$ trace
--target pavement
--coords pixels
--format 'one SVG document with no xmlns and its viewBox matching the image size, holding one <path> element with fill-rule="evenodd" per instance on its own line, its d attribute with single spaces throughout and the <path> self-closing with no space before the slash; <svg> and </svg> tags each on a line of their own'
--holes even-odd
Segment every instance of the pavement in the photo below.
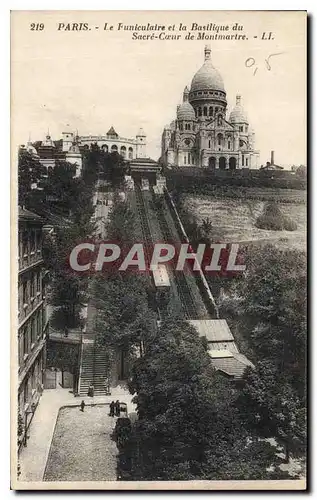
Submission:
<svg viewBox="0 0 317 500">
<path fill-rule="evenodd" d="M 127 403 L 128 413 L 135 412 L 135 405 L 131 402 L 132 396 L 128 392 L 124 385 L 111 388 L 111 395 L 107 396 L 83 397 L 74 397 L 70 390 L 61 388 L 44 390 L 28 432 L 27 446 L 22 448 L 20 454 L 21 474 L 18 481 L 32 481 L 39 482 L 43 481 L 43 477 L 58 414 L 61 407 L 66 406 L 79 406 L 82 399 L 85 401 L 86 405 L 99 404 L 110 404 L 111 401 L 118 399 L 123 403 Z"/>
</svg>

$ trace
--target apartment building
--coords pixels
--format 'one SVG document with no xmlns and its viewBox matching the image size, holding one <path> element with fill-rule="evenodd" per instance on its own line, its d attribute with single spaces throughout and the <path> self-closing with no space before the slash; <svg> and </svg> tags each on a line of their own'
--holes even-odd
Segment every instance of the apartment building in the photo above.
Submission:
<svg viewBox="0 0 317 500">
<path fill-rule="evenodd" d="M 18 364 L 19 368 L 18 379 L 18 401 L 20 418 L 23 422 L 23 434 L 20 442 L 26 444 L 27 431 L 32 419 L 43 390 L 45 361 L 46 335 L 48 324 L 46 313 L 45 290 L 43 283 L 43 263 L 42 252 L 43 220 L 37 215 L 19 206 L 18 223 L 18 244 L 19 248 L 18 257 Z"/>
</svg>

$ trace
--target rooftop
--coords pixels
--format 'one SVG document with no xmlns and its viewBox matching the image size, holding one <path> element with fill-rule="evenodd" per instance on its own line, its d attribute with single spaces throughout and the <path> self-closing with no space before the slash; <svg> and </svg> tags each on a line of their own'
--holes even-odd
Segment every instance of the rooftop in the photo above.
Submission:
<svg viewBox="0 0 317 500">
<path fill-rule="evenodd" d="M 20 206 L 18 208 L 18 219 L 20 220 L 31 221 L 42 222 L 43 220 L 40 216 Z"/>
<path fill-rule="evenodd" d="M 206 338 L 208 342 L 217 342 L 234 341 L 234 338 L 227 323 L 226 319 L 209 319 L 205 320 L 189 320 L 189 323 L 198 331 L 199 335 Z"/>
</svg>

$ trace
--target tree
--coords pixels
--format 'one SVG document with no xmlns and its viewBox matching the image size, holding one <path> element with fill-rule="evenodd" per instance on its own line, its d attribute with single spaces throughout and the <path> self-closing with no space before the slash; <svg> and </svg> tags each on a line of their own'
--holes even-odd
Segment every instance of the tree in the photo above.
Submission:
<svg viewBox="0 0 317 500">
<path fill-rule="evenodd" d="M 248 369 L 244 379 L 244 384 L 237 401 L 237 404 L 250 431 L 263 438 L 273 438 L 284 448 L 286 461 L 288 462 L 291 454 L 294 456 L 300 456 L 305 452 L 306 444 L 306 412 L 300 400 L 287 380 L 287 377 L 281 377 L 277 367 L 268 361 L 262 361 L 257 364 L 256 370 Z"/>
<path fill-rule="evenodd" d="M 109 221 L 107 225 L 107 234 L 109 238 L 120 243 L 128 245 L 133 237 L 133 233 L 135 226 L 135 214 L 130 208 L 127 202 L 120 200 L 117 193 L 116 193 L 114 197 L 114 201 L 113 208 L 111 212 L 109 217 Z"/>
<path fill-rule="evenodd" d="M 237 391 L 231 383 L 220 376 L 212 369 L 206 348 L 195 329 L 183 321 L 168 320 L 164 322 L 143 356 L 134 363 L 130 389 L 132 393 L 136 392 L 135 400 L 139 418 L 134 427 L 134 437 L 138 443 L 139 455 L 134 472 L 138 478 L 147 480 L 238 479 L 267 479 L 281 475 L 277 468 L 280 462 L 276 454 L 275 448 L 268 443 L 259 443 L 245 427 L 236 404 Z"/>
<path fill-rule="evenodd" d="M 287 375 L 291 384 L 303 400 L 305 399 L 306 351 L 306 253 L 295 250 L 280 251 L 272 245 L 268 245 L 259 249 L 254 249 L 248 252 L 246 263 L 247 270 L 244 280 L 237 281 L 235 291 L 243 300 L 240 304 L 240 314 L 246 317 L 245 328 L 249 333 L 249 340 L 257 358 L 270 360 L 278 366 L 279 372 Z"/>
<path fill-rule="evenodd" d="M 20 148 L 18 155 L 18 201 L 19 205 L 24 206 L 28 208 L 32 208 L 32 204 L 31 200 L 32 194 L 32 184 L 36 184 L 42 181 L 45 170 L 38 160 L 31 154 L 27 150 Z"/>
<path fill-rule="evenodd" d="M 127 355 L 133 355 L 137 351 L 142 355 L 149 336 L 152 329 L 155 329 L 155 316 L 148 306 L 148 301 L 147 292 L 145 286 L 146 282 L 142 276 L 125 274 L 118 272 L 107 276 L 107 279 L 103 276 L 96 278 L 92 286 L 92 291 L 94 298 L 94 304 L 97 310 L 97 330 L 99 333 L 99 344 L 109 346 L 115 350 L 120 350 Z"/>
</svg>

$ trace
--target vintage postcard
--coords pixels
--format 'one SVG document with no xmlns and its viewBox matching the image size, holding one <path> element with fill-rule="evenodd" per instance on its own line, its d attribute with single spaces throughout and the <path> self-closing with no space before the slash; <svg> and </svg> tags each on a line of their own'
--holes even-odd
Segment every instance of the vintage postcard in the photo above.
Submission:
<svg viewBox="0 0 317 500">
<path fill-rule="evenodd" d="M 11 16 L 12 203 L 12 385 L 11 485 L 16 490 L 112 489 L 306 490 L 306 329 L 306 219 L 307 171 L 306 146 L 307 12 L 301 11 L 12 11 Z"/>
</svg>

